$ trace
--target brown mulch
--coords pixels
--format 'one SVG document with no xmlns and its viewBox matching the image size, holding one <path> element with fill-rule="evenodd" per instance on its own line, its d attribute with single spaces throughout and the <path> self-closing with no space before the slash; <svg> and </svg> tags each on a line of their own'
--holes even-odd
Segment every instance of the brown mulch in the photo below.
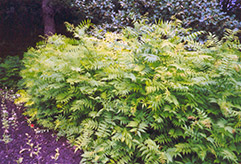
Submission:
<svg viewBox="0 0 241 164">
<path fill-rule="evenodd" d="M 19 163 L 26 164 L 79 164 L 81 159 L 81 151 L 74 152 L 74 148 L 69 145 L 66 139 L 62 138 L 57 139 L 53 132 L 46 129 L 40 128 L 33 124 L 29 122 L 27 117 L 22 114 L 24 107 L 15 105 L 13 101 L 16 94 L 13 93 L 13 91 L 4 91 L 0 89 L 0 164 L 15 164 Z"/>
</svg>

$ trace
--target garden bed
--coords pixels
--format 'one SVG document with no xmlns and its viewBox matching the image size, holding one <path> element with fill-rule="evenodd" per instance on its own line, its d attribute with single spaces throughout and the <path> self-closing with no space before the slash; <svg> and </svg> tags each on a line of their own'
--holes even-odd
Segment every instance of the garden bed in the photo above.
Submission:
<svg viewBox="0 0 241 164">
<path fill-rule="evenodd" d="M 80 150 L 74 153 L 74 148 L 69 145 L 65 138 L 58 138 L 58 140 L 52 131 L 38 127 L 33 123 L 29 121 L 29 119 L 22 114 L 24 108 L 21 104 L 20 106 L 15 105 L 13 101 L 16 96 L 12 91 L 2 91 L 1 89 L 0 94 L 0 132 L 0 163 L 5 164 L 22 163 L 35 164 L 33 163 L 46 164 L 50 164 L 54 163 L 59 164 L 76 164 L 80 162 L 81 158 L 81 154 Z"/>
</svg>

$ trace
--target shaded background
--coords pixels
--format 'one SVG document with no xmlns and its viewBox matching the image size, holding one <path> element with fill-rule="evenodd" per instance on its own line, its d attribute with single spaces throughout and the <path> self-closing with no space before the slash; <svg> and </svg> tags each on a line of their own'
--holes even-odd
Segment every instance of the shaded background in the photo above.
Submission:
<svg viewBox="0 0 241 164">
<path fill-rule="evenodd" d="M 0 0 L 0 57 L 4 58 L 7 56 L 17 56 L 22 57 L 24 52 L 30 47 L 35 46 L 37 41 L 42 40 L 40 36 L 44 36 L 44 27 L 42 10 L 41 5 L 41 0 Z M 84 1 L 90 4 L 90 7 L 85 7 L 74 5 L 74 2 L 78 2 L 78 0 L 50 0 L 54 9 L 55 13 L 54 15 L 56 31 L 58 34 L 71 35 L 65 30 L 64 22 L 67 21 L 71 23 L 76 24 L 87 18 L 91 18 L 94 23 L 104 24 L 109 21 L 110 17 L 109 15 L 119 12 L 122 8 L 121 4 L 123 0 L 96 0 L 96 7 L 92 2 Z M 241 21 L 241 0 L 219 0 L 222 10 L 226 12 L 230 15 L 236 15 L 237 20 Z M 143 4 L 144 0 L 136 0 L 127 3 Z M 114 7 L 107 6 L 111 3 L 114 4 Z M 149 5 L 146 9 L 151 9 Z M 148 3 L 152 3 L 150 0 Z M 144 9 L 139 10 L 143 11 Z"/>
<path fill-rule="evenodd" d="M 41 41 L 41 36 L 44 36 L 44 25 L 42 15 L 41 0 L 0 0 L 0 57 L 4 58 L 7 56 L 13 56 L 18 55 L 22 58 L 23 52 L 27 51 L 28 47 L 36 46 L 36 42 Z M 65 20 L 72 23 L 81 17 L 77 18 L 76 17 L 71 10 L 73 9 L 59 4 L 59 6 L 55 6 L 55 14 L 56 32 L 59 34 L 64 34 L 68 35 L 65 28 L 64 24 Z"/>
</svg>

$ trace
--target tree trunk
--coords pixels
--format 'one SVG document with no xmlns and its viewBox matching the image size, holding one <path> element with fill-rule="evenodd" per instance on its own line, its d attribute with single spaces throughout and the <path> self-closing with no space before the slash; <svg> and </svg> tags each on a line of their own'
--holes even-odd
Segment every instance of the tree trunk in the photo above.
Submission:
<svg viewBox="0 0 241 164">
<path fill-rule="evenodd" d="M 44 30 L 44 34 L 48 36 L 55 34 L 56 32 L 55 26 L 55 22 L 54 18 L 55 12 L 53 8 L 50 3 L 51 0 L 42 0 L 42 10 L 43 16 Z"/>
</svg>

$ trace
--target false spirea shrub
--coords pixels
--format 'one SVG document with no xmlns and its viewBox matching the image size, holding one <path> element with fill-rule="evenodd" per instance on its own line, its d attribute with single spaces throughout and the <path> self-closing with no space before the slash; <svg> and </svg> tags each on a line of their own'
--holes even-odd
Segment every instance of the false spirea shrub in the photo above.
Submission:
<svg viewBox="0 0 241 164">
<path fill-rule="evenodd" d="M 160 22 L 156 24 L 135 23 L 135 28 L 127 27 L 120 33 L 107 33 L 102 39 L 84 34 L 84 28 L 75 28 L 75 39 L 67 38 L 58 34 L 50 37 L 43 43 L 25 53 L 24 62 L 26 68 L 21 72 L 26 89 L 25 97 L 21 97 L 29 104 L 26 112 L 31 118 L 46 127 L 57 130 L 59 136 L 65 136 L 79 149 L 84 150 L 82 163 L 143 163 L 147 164 L 170 163 L 236 163 L 241 162 L 241 72 L 240 59 L 241 55 L 239 42 L 231 30 L 227 30 L 226 35 L 222 40 L 218 40 L 214 35 L 210 34 L 208 42 L 202 43 L 197 42 L 193 39 L 204 32 L 199 32 L 186 35 L 188 30 L 181 28 L 177 21 L 166 23 Z"/>
</svg>

